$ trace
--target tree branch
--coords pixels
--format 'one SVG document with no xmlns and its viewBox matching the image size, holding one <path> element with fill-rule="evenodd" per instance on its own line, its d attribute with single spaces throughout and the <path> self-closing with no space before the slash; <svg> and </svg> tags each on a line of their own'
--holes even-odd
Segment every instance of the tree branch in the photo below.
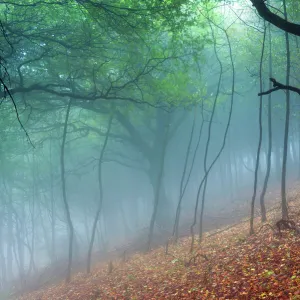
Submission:
<svg viewBox="0 0 300 300">
<path fill-rule="evenodd" d="M 256 9 L 258 13 L 262 18 L 279 28 L 289 33 L 296 34 L 294 35 L 300 36 L 300 25 L 298 24 L 292 23 L 282 18 L 270 11 L 266 4 L 265 0 L 251 0 L 251 1 L 253 5 Z"/>
<path fill-rule="evenodd" d="M 267 21 L 279 28 L 289 33 L 291 33 L 297 36 L 300 36 L 300 25 L 290 22 L 270 11 L 266 4 L 265 0 L 250 0 L 260 16 Z"/>
<path fill-rule="evenodd" d="M 40 83 L 36 83 L 31 85 L 27 87 L 19 87 L 10 89 L 10 96 L 19 93 L 28 93 L 36 91 L 41 91 L 50 94 L 62 97 L 68 97 L 79 100 L 93 101 L 98 100 L 111 100 L 109 101 L 118 100 L 132 102 L 138 104 L 145 104 L 151 107 L 156 108 L 164 108 L 159 104 L 153 104 L 149 102 L 145 101 L 141 101 L 135 98 L 129 97 L 125 97 L 114 95 L 115 96 L 110 96 L 102 93 L 97 95 L 85 94 L 75 93 L 68 91 L 66 87 L 64 91 L 59 91 L 48 87 L 52 86 L 55 87 L 55 85 L 48 84 L 46 85 L 41 85 Z M 2 98 L 5 94 L 3 91 L 0 95 Z"/>
<path fill-rule="evenodd" d="M 266 95 L 278 90 L 289 90 L 298 93 L 300 96 L 300 90 L 299 88 L 288 85 L 285 85 L 276 81 L 276 79 L 272 78 L 270 78 L 270 80 L 273 84 L 273 88 L 269 90 L 264 92 L 258 93 L 258 96 Z"/>
</svg>

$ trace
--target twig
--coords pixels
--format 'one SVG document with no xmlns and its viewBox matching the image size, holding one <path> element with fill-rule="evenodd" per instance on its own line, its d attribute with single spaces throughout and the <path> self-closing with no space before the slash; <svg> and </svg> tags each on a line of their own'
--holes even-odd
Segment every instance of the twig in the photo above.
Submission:
<svg viewBox="0 0 300 300">
<path fill-rule="evenodd" d="M 259 229 L 257 233 L 258 233 L 265 227 L 270 227 L 275 234 L 276 231 L 273 226 L 268 223 L 264 224 L 259 228 Z"/>
</svg>

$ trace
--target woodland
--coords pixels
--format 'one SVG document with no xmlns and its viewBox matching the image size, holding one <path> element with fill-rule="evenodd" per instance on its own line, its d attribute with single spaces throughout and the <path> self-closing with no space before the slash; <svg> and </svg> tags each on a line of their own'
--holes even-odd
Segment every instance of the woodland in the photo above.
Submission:
<svg viewBox="0 0 300 300">
<path fill-rule="evenodd" d="M 300 106 L 300 2 L 296 0 L 109 0 L 0 0 L 0 132 L 0 299 L 295 299 L 300 299 L 300 208 Z"/>
</svg>

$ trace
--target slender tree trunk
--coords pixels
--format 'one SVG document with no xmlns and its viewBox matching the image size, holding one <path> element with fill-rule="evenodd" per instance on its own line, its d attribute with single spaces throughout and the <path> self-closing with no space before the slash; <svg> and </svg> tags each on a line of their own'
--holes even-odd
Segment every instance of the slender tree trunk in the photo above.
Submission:
<svg viewBox="0 0 300 300">
<path fill-rule="evenodd" d="M 202 119 L 199 131 L 197 143 L 195 148 L 194 151 L 192 160 L 188 176 L 183 189 L 182 198 L 185 193 L 187 186 L 190 180 L 191 175 L 194 167 L 196 158 L 200 144 L 204 125 L 204 116 L 203 103 L 202 101 L 201 110 Z M 179 233 L 178 230 L 179 228 L 180 216 L 180 214 L 176 224 L 177 228 L 175 232 L 175 240 L 177 241 Z M 175 225 L 174 223 L 174 227 L 175 229 Z M 197 62 L 198 64 L 198 61 Z"/>
<path fill-rule="evenodd" d="M 257 190 L 258 175 L 260 160 L 260 156 L 262 140 L 262 96 L 260 96 L 259 107 L 259 138 L 257 150 L 255 169 L 253 193 L 251 203 L 250 224 L 250 235 L 254 234 L 254 216 L 255 202 Z M 263 63 L 263 59 L 265 47 L 266 27 L 264 26 L 263 42 L 262 47 L 261 57 L 260 64 L 260 68 L 259 72 L 260 76 L 260 90 L 262 93 L 263 87 L 262 75 Z"/>
<path fill-rule="evenodd" d="M 103 195 L 102 174 L 102 164 L 104 155 L 108 141 L 109 136 L 113 119 L 115 113 L 111 112 L 111 115 L 109 119 L 108 124 L 107 130 L 103 146 L 101 150 L 99 159 L 98 168 L 98 173 L 99 195 L 99 199 L 98 206 L 94 220 L 92 229 L 91 238 L 89 246 L 87 261 L 87 273 L 90 273 L 91 267 L 91 259 L 93 247 L 95 236 L 97 225 L 102 208 L 103 200 Z"/>
<path fill-rule="evenodd" d="M 219 74 L 216 94 L 214 99 L 213 106 L 208 129 L 208 135 L 205 149 L 204 160 L 204 166 L 205 174 L 202 180 L 199 185 L 196 198 L 196 203 L 194 211 L 194 215 L 193 222 L 190 228 L 191 236 L 192 234 L 192 239 L 190 251 L 191 252 L 193 251 L 194 241 L 194 235 L 195 237 L 194 228 L 195 226 L 197 221 L 197 217 L 199 202 L 200 194 L 202 189 L 203 183 L 205 187 L 206 186 L 206 182 L 209 171 L 208 172 L 206 164 L 207 162 L 207 157 L 209 144 L 211 136 L 211 130 L 212 122 L 214 115 L 216 105 L 219 95 L 221 82 L 223 71 L 223 67 L 218 55 L 216 45 L 216 40 L 212 26 L 210 20 L 209 23 L 213 39 L 214 52 L 218 62 L 220 70 L 219 69 Z M 202 228 L 202 225 L 203 213 L 201 209 L 200 218 L 200 228 Z M 205 194 L 203 194 L 202 199 L 202 206 L 204 209 L 204 198 Z M 201 238 L 202 234 L 199 233 L 199 237 Z M 209 170 L 211 169 L 210 167 Z"/>
<path fill-rule="evenodd" d="M 165 131 L 165 134 L 162 147 L 160 156 L 159 157 L 159 161 L 158 165 L 159 167 L 159 171 L 157 175 L 157 179 L 156 188 L 154 196 L 154 202 L 152 216 L 151 216 L 149 232 L 147 246 L 147 250 L 150 251 L 153 237 L 154 227 L 155 222 L 160 199 L 160 192 L 163 175 L 164 166 L 166 149 L 167 145 L 169 128 L 169 116 L 168 114 L 167 123 L 164 125 L 167 127 Z"/>
<path fill-rule="evenodd" d="M 199 242 L 203 241 L 202 240 L 203 232 L 203 225 L 204 207 L 205 201 L 206 185 L 206 181 L 211 170 L 214 165 L 218 160 L 224 149 L 225 148 L 226 140 L 228 136 L 231 120 L 232 115 L 234 98 L 235 88 L 235 69 L 232 52 L 232 49 L 229 37 L 227 31 L 217 26 L 218 28 L 222 30 L 226 37 L 226 40 L 228 44 L 230 60 L 231 64 L 232 72 L 232 84 L 231 88 L 230 107 L 228 119 L 225 129 L 222 144 L 219 151 L 207 170 L 207 166 L 205 166 L 206 171 L 205 172 L 205 178 L 204 187 L 201 206 L 199 226 Z M 221 74 L 219 81 L 217 92 L 217 98 L 218 96 L 220 87 L 222 72 L 223 74 L 223 68 L 221 60 L 220 60 L 216 50 L 216 40 L 214 36 L 214 46 L 215 54 L 219 62 Z M 211 30 L 213 34 L 212 25 L 210 23 Z M 191 252 L 193 248 L 191 245 Z M 212 117 L 210 121 L 212 123 Z M 192 241 L 193 243 L 193 238 Z"/>
<path fill-rule="evenodd" d="M 290 92 L 288 89 L 286 92 L 286 106 L 285 125 L 284 136 L 282 164 L 281 190 L 282 206 L 282 218 L 284 219 L 288 219 L 288 210 L 286 194 L 286 171 L 287 163 L 288 141 L 289 131 L 290 109 Z M 286 81 L 286 85 L 289 85 L 290 79 L 290 52 L 289 35 L 286 31 L 285 33 L 286 47 L 287 58 Z M 285 20 L 287 20 L 287 15 L 286 2 L 287 1 L 283 0 L 284 12 Z"/>
<path fill-rule="evenodd" d="M 33 179 L 32 196 L 32 201 L 30 209 L 31 221 L 31 229 L 32 227 L 31 236 L 31 248 L 32 254 L 34 257 L 35 249 L 35 218 L 36 218 L 35 214 L 35 210 L 36 194 L 37 196 L 36 189 L 37 185 L 36 182 L 35 163 L 35 156 L 33 153 L 32 160 L 32 175 Z"/>
<path fill-rule="evenodd" d="M 208 131 L 206 144 L 205 149 L 203 162 L 205 178 L 204 180 L 202 196 L 200 215 L 199 228 L 199 244 L 202 240 L 203 226 L 203 222 L 204 208 L 206 192 L 207 182 L 209 174 L 207 165 L 207 161 L 210 143 L 213 120 L 215 115 L 217 101 L 219 96 L 219 92 L 222 76 L 223 71 L 223 67 L 221 62 L 219 59 L 216 48 L 215 38 L 213 30 L 211 24 L 210 24 L 213 37 L 214 41 L 214 46 L 215 54 L 219 63 L 220 68 L 220 72 L 216 96 L 215 96 L 212 109 L 208 126 Z M 198 190 L 197 199 L 199 196 L 199 192 L 200 194 L 201 189 Z"/>
<path fill-rule="evenodd" d="M 69 205 L 67 198 L 66 190 L 65 169 L 65 147 L 67 132 L 68 122 L 71 106 L 72 99 L 70 97 L 68 104 L 65 119 L 63 133 L 61 148 L 60 162 L 61 172 L 62 190 L 63 202 L 66 215 L 69 234 L 69 242 L 68 259 L 68 263 L 66 277 L 66 283 L 70 282 L 71 278 L 72 265 L 73 253 L 73 248 L 74 230 L 73 223 L 71 217 Z"/>
<path fill-rule="evenodd" d="M 189 157 L 193 138 L 196 120 L 196 106 L 194 109 L 194 115 L 191 132 L 190 131 L 190 136 L 184 162 L 184 168 L 182 174 L 180 183 L 179 196 L 176 212 L 175 221 L 173 228 L 173 236 L 175 236 L 175 241 L 177 241 L 178 237 L 178 232 L 179 224 L 181 209 L 181 205 L 184 193 L 184 181 L 186 174 L 188 162 Z"/>
<path fill-rule="evenodd" d="M 51 261 L 53 264 L 56 260 L 56 231 L 55 233 L 56 227 L 56 218 L 55 209 L 54 190 L 54 177 L 53 173 L 52 156 L 52 138 L 49 143 L 50 150 L 49 148 L 50 156 L 50 192 L 51 216 Z"/>
<path fill-rule="evenodd" d="M 264 199 L 266 192 L 268 184 L 271 167 L 272 142 L 272 94 L 270 93 L 268 97 L 268 148 L 266 158 L 267 165 L 266 166 L 266 172 L 264 180 L 263 188 L 260 197 L 261 217 L 261 221 L 263 222 L 267 221 L 266 211 Z M 272 75 L 272 41 L 270 28 L 270 24 L 268 24 L 269 42 L 269 76 L 271 79 Z M 269 81 L 269 89 L 271 89 L 272 85 L 271 81 Z"/>
</svg>

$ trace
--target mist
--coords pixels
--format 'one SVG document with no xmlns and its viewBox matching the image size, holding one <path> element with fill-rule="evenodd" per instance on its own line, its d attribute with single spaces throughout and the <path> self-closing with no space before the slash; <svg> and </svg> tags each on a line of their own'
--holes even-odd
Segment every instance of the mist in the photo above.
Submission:
<svg viewBox="0 0 300 300">
<path fill-rule="evenodd" d="M 192 234 L 202 238 L 203 233 L 229 225 L 249 216 L 253 202 L 255 215 L 260 215 L 261 205 L 259 199 L 266 183 L 265 205 L 269 208 L 273 201 L 268 193 L 279 190 L 282 185 L 282 167 L 286 158 L 286 176 L 283 181 L 289 187 L 296 183 L 300 175 L 300 143 L 299 94 L 280 90 L 259 98 L 258 93 L 271 89 L 269 77 L 285 83 L 286 53 L 285 34 L 258 17 L 250 3 L 242 1 L 220 5 L 220 2 L 199 3 L 198 10 L 190 14 L 191 26 L 184 21 L 184 10 L 175 10 L 172 16 L 143 16 L 142 20 L 130 13 L 120 16 L 114 6 L 104 6 L 107 10 L 76 1 L 73 5 L 65 1 L 60 5 L 37 2 L 34 7 L 28 0 L 21 5 L 0 0 L 2 30 L 1 77 L 11 93 L 2 88 L 0 166 L 1 170 L 0 227 L 0 289 L 4 291 L 23 288 L 34 289 L 46 281 L 43 276 L 45 270 L 56 270 L 57 279 L 69 281 L 75 272 L 93 269 L 93 265 L 114 255 L 119 258 L 125 252 L 148 251 L 164 243 L 171 237 L 175 239 Z M 290 85 L 298 85 L 299 38 L 290 35 Z M 286 97 L 289 93 L 289 118 L 286 123 Z M 284 141 L 287 122 L 289 126 L 286 148 Z M 178 20 L 171 26 L 163 19 Z M 151 18 L 161 18 L 157 23 Z M 257 163 L 260 139 L 259 159 Z"/>
</svg>

